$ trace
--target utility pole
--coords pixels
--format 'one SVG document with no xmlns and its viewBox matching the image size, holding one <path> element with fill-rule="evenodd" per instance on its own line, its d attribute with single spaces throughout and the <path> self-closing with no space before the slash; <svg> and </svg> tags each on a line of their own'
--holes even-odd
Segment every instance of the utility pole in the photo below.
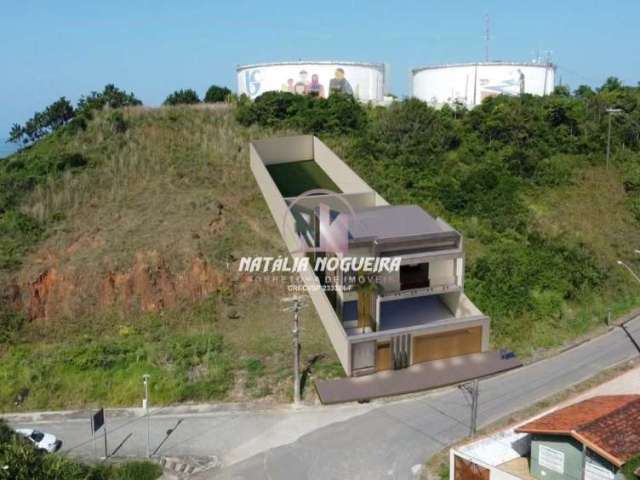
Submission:
<svg viewBox="0 0 640 480">
<path fill-rule="evenodd" d="M 293 337 L 294 359 L 294 404 L 299 405 L 301 401 L 301 388 L 300 365 L 301 346 L 300 341 L 299 312 L 307 306 L 302 303 L 302 298 L 297 296 L 282 299 L 283 301 L 292 303 L 292 307 L 285 309 L 285 311 L 293 311 L 294 315 L 293 327 L 292 331 Z"/>
<path fill-rule="evenodd" d="M 609 168 L 610 155 L 611 145 L 611 138 L 612 118 L 612 114 L 620 113 L 623 110 L 619 109 L 610 108 L 605 111 L 609 114 L 608 119 L 608 134 L 607 138 L 606 161 L 606 165 L 607 171 Z"/>
<path fill-rule="evenodd" d="M 479 405 L 479 379 L 474 379 L 476 380 L 460 385 L 459 387 L 463 392 L 469 394 L 471 398 L 471 405 L 470 426 L 469 435 L 472 437 L 476 435 L 477 429 L 478 403 Z"/>
<path fill-rule="evenodd" d="M 144 392 L 143 407 L 145 410 L 145 414 L 147 418 L 147 427 L 146 450 L 146 454 L 147 458 L 150 458 L 150 427 L 149 404 L 149 393 L 148 388 L 149 384 L 150 376 L 149 374 L 143 374 Z"/>
</svg>

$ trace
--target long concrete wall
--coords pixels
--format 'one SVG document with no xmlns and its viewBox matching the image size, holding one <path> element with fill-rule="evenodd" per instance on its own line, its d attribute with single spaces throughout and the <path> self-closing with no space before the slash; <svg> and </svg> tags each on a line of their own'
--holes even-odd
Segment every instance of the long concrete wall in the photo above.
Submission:
<svg viewBox="0 0 640 480">
<path fill-rule="evenodd" d="M 250 166 L 255 178 L 285 243 L 293 257 L 302 257 L 302 253 L 292 253 L 299 248 L 299 240 L 296 234 L 293 221 L 285 222 L 284 219 L 289 215 L 287 205 L 275 183 L 271 177 L 259 152 L 267 152 L 270 156 L 276 151 L 271 144 L 271 140 L 252 143 L 250 147 Z M 302 272 L 301 277 L 338 357 L 347 375 L 351 375 L 351 350 L 346 334 L 338 317 L 313 271 Z M 304 149 L 304 142 L 299 140 L 302 137 L 296 137 L 292 140 L 296 148 Z M 288 144 L 279 142 L 283 139 L 274 139 L 279 148 L 286 151 Z"/>
<path fill-rule="evenodd" d="M 386 205 L 389 204 L 360 177 L 341 159 L 322 142 L 317 138 L 313 136 L 313 148 L 314 158 L 316 162 L 329 176 L 342 192 L 347 194 L 351 193 L 372 192 L 375 194 L 375 206 Z"/>
<path fill-rule="evenodd" d="M 259 155 L 263 164 L 268 165 L 276 163 L 282 163 L 309 160 L 314 159 L 314 137 L 310 135 L 299 135 L 297 136 L 279 137 L 254 141 L 252 144 Z"/>
<path fill-rule="evenodd" d="M 341 191 L 357 204 L 356 209 L 371 206 L 387 205 L 389 204 L 323 143 L 315 137 L 305 135 L 254 141 L 250 147 L 250 165 L 255 178 L 288 249 L 295 258 L 303 255 L 294 252 L 300 248 L 300 242 L 296 233 L 294 222 L 290 217 L 287 204 L 268 171 L 265 165 L 304 160 L 315 160 Z M 362 342 L 376 340 L 380 341 L 389 339 L 393 335 L 409 333 L 414 334 L 440 333 L 445 331 L 482 326 L 482 351 L 489 349 L 489 332 L 490 320 L 479 311 L 463 293 L 442 297 L 456 315 L 457 319 L 416 326 L 392 331 L 376 332 L 348 337 L 339 318 L 313 272 L 307 272 L 301 277 L 347 376 L 352 374 L 351 345 Z M 452 252 L 450 256 L 437 255 L 439 261 L 444 261 L 459 257 L 459 252 Z M 313 204 L 314 200 L 310 199 L 303 202 Z M 463 262 L 458 262 L 460 268 Z"/>
</svg>

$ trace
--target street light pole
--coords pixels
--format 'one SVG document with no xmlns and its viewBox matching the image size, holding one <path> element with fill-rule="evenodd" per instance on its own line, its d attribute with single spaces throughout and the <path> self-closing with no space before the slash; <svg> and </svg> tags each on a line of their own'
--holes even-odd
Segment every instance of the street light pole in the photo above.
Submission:
<svg viewBox="0 0 640 480">
<path fill-rule="evenodd" d="M 470 395 L 471 401 L 470 423 L 469 434 L 472 438 L 477 432 L 477 420 L 478 416 L 479 394 L 479 379 L 475 379 L 471 381 L 463 384 L 458 387 L 463 391 Z"/>
<path fill-rule="evenodd" d="M 612 118 L 612 114 L 619 113 L 623 110 L 610 108 L 605 111 L 609 114 L 608 119 L 608 133 L 607 138 L 606 161 L 606 167 L 608 171 L 609 165 L 610 154 L 611 146 L 611 138 Z"/>
<path fill-rule="evenodd" d="M 294 359 L 294 404 L 299 405 L 301 401 L 301 385 L 300 362 L 301 352 L 300 337 L 299 314 L 301 310 L 305 307 L 302 302 L 301 298 L 297 296 L 289 298 L 284 298 L 283 301 L 293 303 L 293 307 L 285 309 L 289 311 L 293 311 L 294 317 L 292 333 L 293 337 Z"/>
<path fill-rule="evenodd" d="M 293 332 L 294 358 L 294 402 L 297 406 L 301 401 L 300 382 L 300 344 L 299 321 L 299 312 L 301 308 L 300 301 L 297 297 L 294 302 L 294 324 L 292 334 Z"/>
<path fill-rule="evenodd" d="M 150 378 L 150 374 L 143 374 L 144 389 L 144 393 L 143 406 L 145 410 L 145 414 L 147 418 L 147 429 L 146 450 L 146 454 L 147 458 L 150 458 L 150 427 L 149 404 L 149 397 L 148 386 Z"/>
</svg>

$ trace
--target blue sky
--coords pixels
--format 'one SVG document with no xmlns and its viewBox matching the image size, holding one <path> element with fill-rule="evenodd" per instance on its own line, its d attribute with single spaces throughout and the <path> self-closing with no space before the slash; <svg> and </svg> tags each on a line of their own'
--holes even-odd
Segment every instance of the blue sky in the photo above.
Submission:
<svg viewBox="0 0 640 480">
<path fill-rule="evenodd" d="M 111 82 L 136 94 L 145 104 L 158 105 L 173 89 L 194 88 L 202 95 L 211 83 L 226 85 L 235 90 L 235 64 L 269 61 L 308 59 L 327 59 L 384 62 L 391 65 L 391 90 L 398 95 L 408 94 L 410 69 L 418 65 L 482 60 L 484 56 L 484 16 L 489 13 L 492 25 L 491 58 L 519 62 L 532 59 L 537 51 L 551 50 L 563 81 L 573 87 L 583 83 L 599 85 L 609 75 L 616 75 L 629 85 L 640 81 L 640 1 L 540 0 L 535 2 L 490 0 L 481 1 L 288 1 L 135 1 L 2 1 L 0 19 L 0 55 L 3 68 L 0 77 L 0 138 L 5 136 L 13 122 L 21 122 L 62 95 L 74 101 L 81 95 Z"/>
</svg>

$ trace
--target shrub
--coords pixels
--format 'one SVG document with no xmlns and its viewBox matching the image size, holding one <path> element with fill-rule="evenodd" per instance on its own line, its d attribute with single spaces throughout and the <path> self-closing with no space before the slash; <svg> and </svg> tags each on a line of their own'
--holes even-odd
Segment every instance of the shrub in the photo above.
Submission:
<svg viewBox="0 0 640 480">
<path fill-rule="evenodd" d="M 112 112 L 108 119 L 111 126 L 112 133 L 125 133 L 128 128 L 128 125 L 121 111 Z"/>
<path fill-rule="evenodd" d="M 298 95 L 287 92 L 266 92 L 258 97 L 252 102 L 247 99 L 240 99 L 236 113 L 236 119 L 243 125 L 257 124 L 262 126 L 297 129 L 305 133 L 319 134 L 319 133 L 342 134 L 360 131 L 366 123 L 366 112 L 360 103 L 351 96 L 347 95 L 333 94 L 327 99 Z"/>
<path fill-rule="evenodd" d="M 141 101 L 135 97 L 134 93 L 128 93 L 119 89 L 114 84 L 107 84 L 101 93 L 95 91 L 88 95 L 81 97 L 78 103 L 77 108 L 78 113 L 86 115 L 90 114 L 93 110 L 102 110 L 105 106 L 113 109 L 131 106 L 137 106 L 142 105 Z"/>
<path fill-rule="evenodd" d="M 626 480 L 637 480 L 637 477 L 635 473 L 640 467 L 640 455 L 636 455 L 636 456 L 632 458 L 623 465 L 621 469 L 621 472 Z"/>
<path fill-rule="evenodd" d="M 387 111 L 377 116 L 367 133 L 367 140 L 370 153 L 379 158 L 385 158 L 392 159 L 405 167 L 412 167 L 427 168 L 437 166 L 443 154 L 447 151 L 457 147 L 460 141 L 453 119 L 445 113 L 437 111 L 426 104 L 416 99 L 411 99 L 393 103 Z"/>
<path fill-rule="evenodd" d="M 204 102 L 210 103 L 223 102 L 227 100 L 228 96 L 232 94 L 231 90 L 225 87 L 221 87 L 216 85 L 212 85 L 207 91 L 204 98 Z"/>
<path fill-rule="evenodd" d="M 115 480 L 154 480 L 158 478 L 162 475 L 162 469 L 158 464 L 148 461 L 132 461 L 116 467 L 115 472 L 112 478 Z"/>
<path fill-rule="evenodd" d="M 12 268 L 18 266 L 23 255 L 27 249 L 41 238 L 43 231 L 42 226 L 34 219 L 16 210 L 10 210 L 3 213 L 0 210 L 0 270 Z"/>
<path fill-rule="evenodd" d="M 577 299 L 580 294 L 602 283 L 606 273 L 600 269 L 584 247 L 565 240 L 549 240 L 534 234 L 525 239 L 499 239 L 488 249 L 487 253 L 479 257 L 471 267 L 466 285 L 481 309 L 493 317 L 504 317 L 527 312 L 534 317 L 546 317 L 559 314 L 562 301 Z"/>
<path fill-rule="evenodd" d="M 171 106 L 187 104 L 194 104 L 201 103 L 197 93 L 191 89 L 185 89 L 183 90 L 179 90 L 172 93 L 166 98 L 163 104 L 166 105 Z"/>
<path fill-rule="evenodd" d="M 570 183 L 572 178 L 573 173 L 576 167 L 581 161 L 581 157 L 574 155 L 558 154 L 540 161 L 537 165 L 533 178 L 534 183 L 540 186 L 555 186 L 564 185 Z"/>
<path fill-rule="evenodd" d="M 0 464 L 2 468 L 0 472 L 0 477 L 15 480 L 61 480 L 154 480 L 160 477 L 162 470 L 159 465 L 146 461 L 135 461 L 112 466 L 102 464 L 93 466 L 80 463 L 63 456 L 45 453 L 37 450 L 33 444 L 16 433 L 8 426 L 4 420 L 0 419 Z"/>
<path fill-rule="evenodd" d="M 17 335 L 24 323 L 25 317 L 20 313 L 5 310 L 1 304 L 0 306 L 0 344 L 10 343 L 16 340 Z M 0 302 L 4 301 L 3 300 L 2 296 L 0 296 Z M 0 258 L 0 264 L 2 261 Z"/>
<path fill-rule="evenodd" d="M 521 180 L 509 174 L 506 166 L 494 157 L 494 160 L 488 159 L 481 163 L 470 166 L 461 166 L 445 175 L 440 176 L 436 184 L 436 190 L 437 197 L 445 208 L 454 213 L 478 217 L 485 220 L 498 231 L 503 231 L 508 229 L 521 230 L 527 225 L 528 212 L 521 197 Z"/>
</svg>

